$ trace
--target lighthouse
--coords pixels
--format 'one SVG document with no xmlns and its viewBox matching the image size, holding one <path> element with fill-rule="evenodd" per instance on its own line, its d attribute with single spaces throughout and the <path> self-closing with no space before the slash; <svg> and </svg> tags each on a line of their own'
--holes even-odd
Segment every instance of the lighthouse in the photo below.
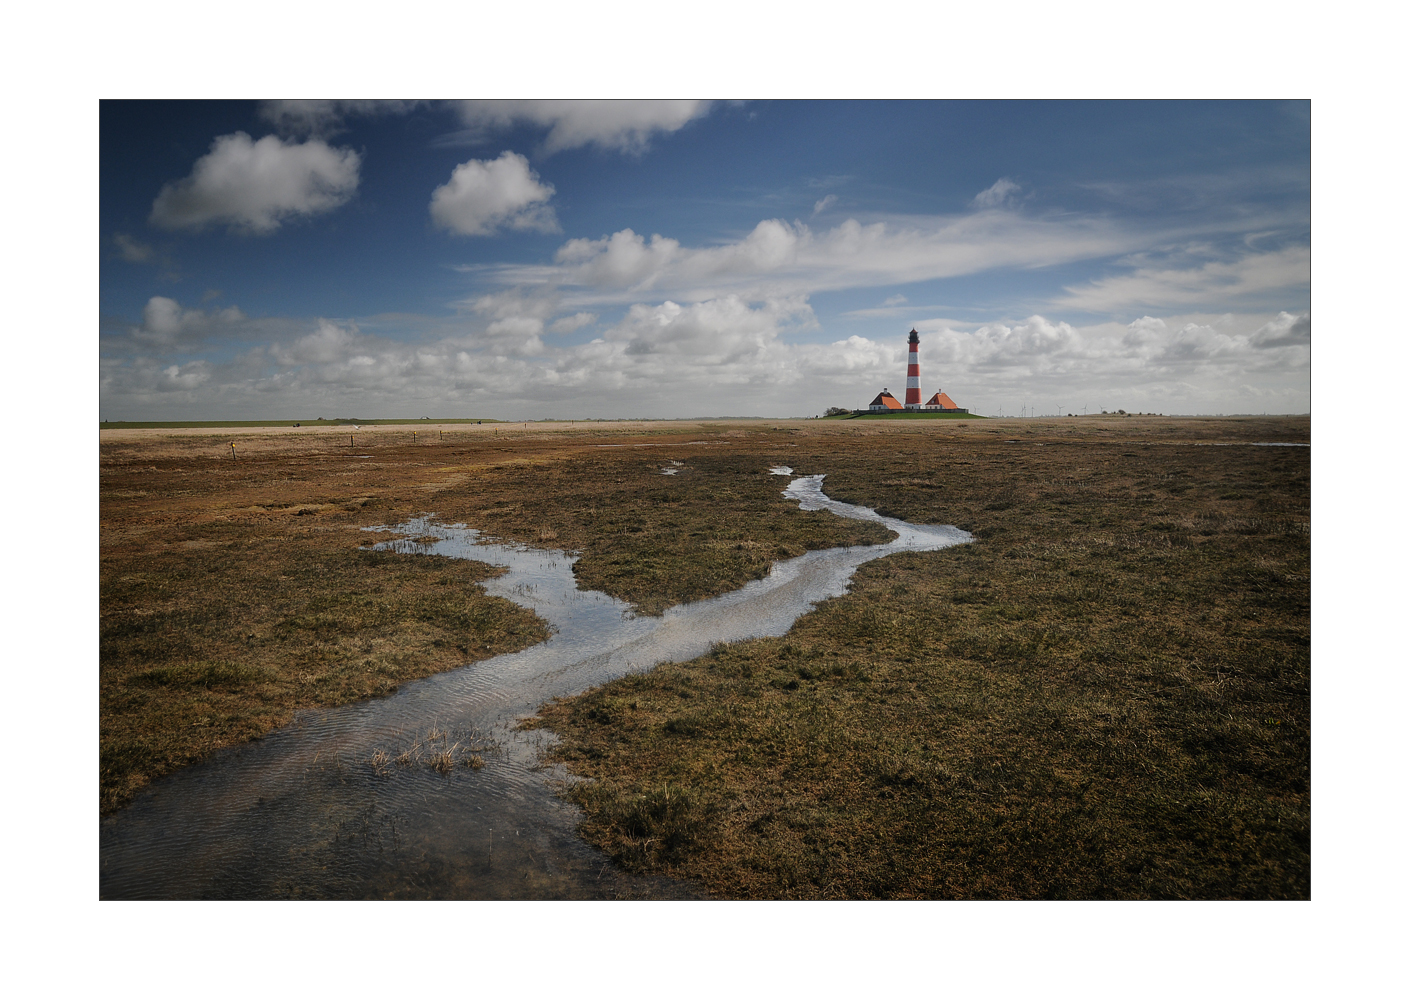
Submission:
<svg viewBox="0 0 1410 1000">
<path fill-rule="evenodd" d="M 908 360 L 907 377 L 903 403 L 894 397 L 885 389 L 865 408 L 852 411 L 853 416 L 893 414 L 903 411 L 919 411 L 928 415 L 955 414 L 969 414 L 969 409 L 958 407 L 948 394 L 936 392 L 929 401 L 922 403 L 920 384 L 918 351 L 919 337 L 917 330 L 911 329 L 908 339 Z"/>
<path fill-rule="evenodd" d="M 922 408 L 919 372 L 918 351 L 919 335 L 913 328 L 908 337 L 909 351 L 904 407 L 908 410 L 918 410 Z"/>
</svg>

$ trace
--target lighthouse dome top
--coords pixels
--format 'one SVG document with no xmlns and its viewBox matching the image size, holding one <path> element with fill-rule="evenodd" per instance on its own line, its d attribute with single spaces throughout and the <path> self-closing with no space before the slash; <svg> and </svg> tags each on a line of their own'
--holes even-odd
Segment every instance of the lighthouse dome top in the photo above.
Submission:
<svg viewBox="0 0 1410 1000">
<path fill-rule="evenodd" d="M 908 343 L 913 344 L 917 344 L 919 340 L 919 336 L 916 330 L 914 328 L 910 333 L 908 339 Z"/>
</svg>

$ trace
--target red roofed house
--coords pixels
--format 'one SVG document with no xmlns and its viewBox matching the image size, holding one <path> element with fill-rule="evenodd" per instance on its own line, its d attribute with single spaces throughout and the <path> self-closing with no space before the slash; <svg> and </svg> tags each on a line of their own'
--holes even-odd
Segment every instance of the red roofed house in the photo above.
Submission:
<svg viewBox="0 0 1410 1000">
<path fill-rule="evenodd" d="M 868 409 L 871 411 L 879 411 L 884 412 L 900 410 L 904 409 L 903 405 L 893 396 L 892 396 L 887 389 L 883 389 L 881 393 L 870 403 Z"/>
<path fill-rule="evenodd" d="M 924 405 L 924 410 L 934 410 L 946 412 L 968 413 L 967 409 L 959 408 L 949 396 L 942 392 L 936 392 Z"/>
</svg>

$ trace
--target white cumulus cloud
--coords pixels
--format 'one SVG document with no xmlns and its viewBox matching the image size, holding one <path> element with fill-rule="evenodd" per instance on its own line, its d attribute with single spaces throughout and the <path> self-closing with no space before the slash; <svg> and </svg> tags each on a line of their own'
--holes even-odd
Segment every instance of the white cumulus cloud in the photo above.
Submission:
<svg viewBox="0 0 1410 1000">
<path fill-rule="evenodd" d="M 532 290 L 510 289 L 503 292 L 485 295 L 474 300 L 458 303 L 491 320 L 484 330 L 472 336 L 471 340 L 478 347 L 503 355 L 517 355 L 532 356 L 542 354 L 545 349 L 541 336 L 544 332 L 546 320 L 558 310 L 556 295 Z"/>
<path fill-rule="evenodd" d="M 345 327 L 325 319 L 319 318 L 315 330 L 287 345 L 274 345 L 273 356 L 283 365 L 346 363 L 349 359 L 361 352 L 368 340 L 360 334 L 355 323 Z"/>
<path fill-rule="evenodd" d="M 206 361 L 198 360 L 182 365 L 172 365 L 163 369 L 159 377 L 154 380 L 154 386 L 158 391 L 165 392 L 190 391 L 198 388 L 210 380 L 212 373 L 212 366 Z"/>
<path fill-rule="evenodd" d="M 554 232 L 559 230 L 557 220 L 548 202 L 554 193 L 554 186 L 541 182 L 524 156 L 506 150 L 495 160 L 470 160 L 457 166 L 448 182 L 434 189 L 430 206 L 431 217 L 437 225 L 459 235 L 491 235 L 502 227 Z"/>
<path fill-rule="evenodd" d="M 585 312 L 579 312 L 575 314 L 558 319 L 550 326 L 550 330 L 555 333 L 571 333 L 594 322 L 597 318 L 596 314 Z"/>
<path fill-rule="evenodd" d="M 550 292 L 545 293 L 534 289 L 512 288 L 504 291 L 481 296 L 472 300 L 463 300 L 455 305 L 469 308 L 475 312 L 498 320 L 514 317 L 525 317 L 539 320 L 540 324 L 558 310 L 556 296 Z"/>
<path fill-rule="evenodd" d="M 1260 349 L 1303 346 L 1310 345 L 1310 314 L 1295 315 L 1285 312 L 1281 312 L 1276 318 L 1258 329 L 1251 338 L 1252 345 Z"/>
<path fill-rule="evenodd" d="M 254 141 L 244 131 L 216 138 L 209 153 L 196 161 L 190 176 L 164 185 L 153 204 L 150 221 L 160 227 L 200 229 L 210 224 L 227 224 L 235 230 L 263 234 L 275 231 L 285 219 L 328 212 L 352 199 L 359 182 L 360 155 L 351 149 L 336 149 L 317 139 L 302 143 L 288 143 L 273 135 Z"/>
<path fill-rule="evenodd" d="M 132 338 L 144 346 L 159 348 L 173 348 L 193 345 L 220 331 L 228 329 L 245 320 L 245 316 L 238 307 L 233 306 L 214 312 L 183 308 L 176 300 L 161 296 L 150 297 L 144 308 L 142 325 L 131 329 Z"/>
<path fill-rule="evenodd" d="M 784 331 L 808 329 L 816 326 L 815 315 L 805 299 L 801 297 L 767 301 L 755 307 L 735 296 L 726 297 L 683 306 L 669 300 L 656 306 L 640 304 L 631 307 L 621 322 L 608 333 L 606 341 L 626 341 L 628 354 L 639 355 L 654 354 L 693 355 L 713 365 L 734 364 L 764 355 Z"/>
<path fill-rule="evenodd" d="M 664 272 L 680 253 L 681 247 L 678 241 L 653 235 L 650 242 L 630 229 L 625 229 L 597 241 L 584 238 L 570 240 L 559 249 L 555 258 L 558 263 L 567 265 L 572 269 L 568 274 L 573 283 L 588 285 L 605 285 L 615 287 L 649 286 L 652 280 Z"/>
<path fill-rule="evenodd" d="M 933 324 L 923 321 L 916 328 L 931 335 L 922 339 L 922 369 L 924 375 L 936 363 L 951 368 L 958 366 L 973 369 L 1015 369 L 1031 372 L 1036 369 L 1060 369 L 1086 355 L 1086 345 L 1079 331 L 1066 322 L 1053 322 L 1039 314 L 1014 324 L 996 323 L 984 324 L 971 331 L 957 331 L 946 325 L 936 329 Z"/>
</svg>

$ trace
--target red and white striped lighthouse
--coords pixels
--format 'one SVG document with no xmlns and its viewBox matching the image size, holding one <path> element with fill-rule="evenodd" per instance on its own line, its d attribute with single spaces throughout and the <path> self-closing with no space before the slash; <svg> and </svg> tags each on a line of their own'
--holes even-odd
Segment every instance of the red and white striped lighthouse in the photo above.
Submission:
<svg viewBox="0 0 1410 1000">
<path fill-rule="evenodd" d="M 908 338 L 909 350 L 906 386 L 904 404 L 905 409 L 921 409 L 921 394 L 919 373 L 918 350 L 919 337 L 916 329 L 911 330 Z"/>
</svg>

